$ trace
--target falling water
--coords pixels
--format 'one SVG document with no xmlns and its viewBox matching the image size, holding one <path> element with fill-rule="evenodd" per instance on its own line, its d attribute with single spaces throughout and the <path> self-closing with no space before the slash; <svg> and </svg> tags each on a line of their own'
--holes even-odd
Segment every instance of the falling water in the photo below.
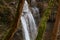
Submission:
<svg viewBox="0 0 60 40">
<path fill-rule="evenodd" d="M 32 14 L 30 10 L 29 9 L 27 1 L 25 0 L 24 7 L 23 8 L 23 12 L 21 17 L 21 21 L 23 29 L 24 35 L 25 40 L 34 40 L 37 35 L 37 30 L 35 22 Z"/>
<path fill-rule="evenodd" d="M 25 34 L 24 37 L 25 35 L 25 40 L 30 40 L 29 34 L 27 29 L 27 25 L 24 17 L 23 16 L 21 17 L 23 28 Z"/>
</svg>

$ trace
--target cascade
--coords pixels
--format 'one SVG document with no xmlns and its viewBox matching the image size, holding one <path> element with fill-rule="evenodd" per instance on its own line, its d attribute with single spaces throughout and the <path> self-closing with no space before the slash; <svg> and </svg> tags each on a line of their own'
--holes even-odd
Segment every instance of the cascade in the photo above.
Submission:
<svg viewBox="0 0 60 40">
<path fill-rule="evenodd" d="M 23 12 L 21 17 L 21 21 L 22 25 L 23 33 L 25 39 L 23 40 L 34 40 L 37 35 L 37 28 L 35 22 L 35 21 L 31 12 L 28 5 L 27 1 L 25 0 L 24 7 L 23 8 Z"/>
</svg>

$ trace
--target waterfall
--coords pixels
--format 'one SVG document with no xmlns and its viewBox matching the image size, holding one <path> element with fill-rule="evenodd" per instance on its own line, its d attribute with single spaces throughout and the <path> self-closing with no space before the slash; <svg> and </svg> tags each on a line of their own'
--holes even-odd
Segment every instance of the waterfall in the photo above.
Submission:
<svg viewBox="0 0 60 40">
<path fill-rule="evenodd" d="M 27 29 L 27 25 L 24 17 L 23 16 L 21 17 L 23 28 L 24 31 L 23 32 L 25 33 L 24 37 L 25 35 L 25 40 L 30 40 L 29 34 Z"/>
<path fill-rule="evenodd" d="M 23 8 L 23 12 L 21 18 L 22 27 L 24 34 L 23 34 L 25 39 L 23 40 L 34 40 L 37 35 L 37 30 L 36 26 L 35 21 L 31 12 L 29 9 L 27 1 L 25 0 L 24 7 Z"/>
</svg>

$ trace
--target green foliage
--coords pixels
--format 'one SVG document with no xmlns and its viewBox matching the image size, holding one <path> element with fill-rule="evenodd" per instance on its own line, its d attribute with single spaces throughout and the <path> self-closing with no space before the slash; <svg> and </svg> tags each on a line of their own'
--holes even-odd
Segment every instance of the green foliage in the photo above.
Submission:
<svg viewBox="0 0 60 40">
<path fill-rule="evenodd" d="M 11 7 L 8 4 L 7 7 L 11 9 L 12 8 L 12 10 L 9 11 L 12 12 L 12 14 L 14 14 L 15 15 L 16 12 L 17 15 L 14 17 L 13 23 L 10 23 L 11 25 L 8 25 L 10 27 L 6 30 L 6 32 L 3 33 L 3 38 L 1 40 L 10 40 L 11 38 L 14 34 L 16 32 L 18 26 L 18 24 L 20 20 L 21 13 L 23 8 L 24 0 L 18 0 L 19 2 L 17 3 L 18 5 L 16 5 L 18 7 L 15 9 L 15 8 Z M 17 11 L 13 11 L 13 9 Z M 5 11 L 7 13 L 8 10 Z M 10 15 L 8 15 L 9 17 Z M 11 16 L 10 18 L 12 18 Z M 12 0 L 11 0 L 12 1 Z M 5 5 L 6 6 L 6 5 Z M 6 8 L 7 9 L 7 8 Z M 12 11 L 13 11 L 13 12 Z"/>
<path fill-rule="evenodd" d="M 0 33 L 1 37 L 0 35 L 0 40 L 4 40 L 7 35 L 8 35 L 11 28 L 13 24 L 15 17 L 14 19 L 15 12 L 16 14 L 15 8 L 12 7 L 8 5 L 8 2 L 6 5 L 4 1 L 10 1 L 8 0 L 0 0 L 0 26 L 1 24 L 0 29 Z M 13 0 L 11 0 L 11 1 L 12 1 Z"/>
<path fill-rule="evenodd" d="M 41 21 L 39 25 L 38 34 L 36 40 L 42 40 L 43 35 L 46 29 L 47 20 L 49 19 L 49 15 L 51 14 L 51 9 L 54 4 L 54 0 L 50 0 L 48 4 L 48 6 L 46 10 L 45 10 L 43 15 L 41 19 Z"/>
<path fill-rule="evenodd" d="M 0 4 L 0 10 L 1 8 L 0 13 L 1 20 L 0 21 L 4 24 L 8 23 L 9 19 L 8 15 L 9 16 L 10 16 L 10 12 L 11 13 L 8 7 L 4 6 L 1 6 Z"/>
</svg>

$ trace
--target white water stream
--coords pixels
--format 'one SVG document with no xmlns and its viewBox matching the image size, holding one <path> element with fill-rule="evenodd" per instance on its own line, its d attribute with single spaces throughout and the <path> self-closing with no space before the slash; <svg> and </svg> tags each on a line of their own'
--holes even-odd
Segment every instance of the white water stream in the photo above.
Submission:
<svg viewBox="0 0 60 40">
<path fill-rule="evenodd" d="M 22 27 L 23 31 L 24 35 L 23 33 L 25 39 L 23 40 L 34 40 L 37 35 L 37 30 L 36 26 L 35 21 L 31 12 L 29 9 L 27 1 L 25 0 L 24 7 L 23 8 L 23 12 L 21 18 Z"/>
</svg>

